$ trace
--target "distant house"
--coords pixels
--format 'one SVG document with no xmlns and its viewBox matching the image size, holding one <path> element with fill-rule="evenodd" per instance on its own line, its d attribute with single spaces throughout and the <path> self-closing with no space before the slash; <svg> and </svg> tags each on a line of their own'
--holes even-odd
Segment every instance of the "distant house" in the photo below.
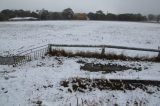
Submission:
<svg viewBox="0 0 160 106">
<path fill-rule="evenodd" d="M 86 14 L 84 13 L 75 13 L 74 15 L 74 19 L 79 20 L 88 20 L 88 18 Z"/>
<path fill-rule="evenodd" d="M 16 17 L 14 18 L 10 18 L 9 21 L 31 21 L 38 20 L 38 18 L 30 17 Z"/>
</svg>

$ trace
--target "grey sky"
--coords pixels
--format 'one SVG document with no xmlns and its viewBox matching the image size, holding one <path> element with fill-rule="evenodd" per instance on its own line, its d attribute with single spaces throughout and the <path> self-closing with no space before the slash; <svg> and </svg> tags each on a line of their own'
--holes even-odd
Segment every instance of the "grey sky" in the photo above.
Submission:
<svg viewBox="0 0 160 106">
<path fill-rule="evenodd" d="M 52 11 L 61 11 L 66 8 L 70 7 L 71 8 L 76 12 L 90 12 L 90 11 L 94 12 L 98 10 L 103 10 L 106 14 L 107 10 L 108 12 L 117 13 L 135 13 L 150 14 L 148 13 L 160 14 L 160 0 L 0 0 L 0 10 L 7 9 L 17 9 L 32 10 L 41 9 L 43 8 Z"/>
</svg>

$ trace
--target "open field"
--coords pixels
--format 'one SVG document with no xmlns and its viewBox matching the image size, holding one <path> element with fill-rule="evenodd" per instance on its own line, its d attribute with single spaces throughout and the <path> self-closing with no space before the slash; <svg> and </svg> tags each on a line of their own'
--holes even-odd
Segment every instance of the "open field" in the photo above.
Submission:
<svg viewBox="0 0 160 106">
<path fill-rule="evenodd" d="M 133 61 L 113 60 L 90 58 L 75 57 L 51 56 L 45 56 L 45 57 L 34 60 L 25 64 L 20 65 L 16 67 L 0 65 L 0 106 L 34 106 L 38 105 L 47 106 L 77 106 L 77 100 L 79 105 L 80 106 L 158 106 L 160 103 L 160 63 L 141 61 Z M 160 24 L 146 23 L 125 22 L 99 21 L 28 21 L 24 22 L 4 22 L 0 23 L 0 56 L 11 54 L 16 54 L 22 51 L 39 46 L 49 44 L 80 44 L 103 45 L 103 44 L 145 48 L 150 48 L 157 49 L 160 44 Z M 108 53 L 123 54 L 129 56 L 157 56 L 158 53 L 122 50 L 108 49 L 107 47 L 106 52 Z M 79 50 L 101 52 L 101 49 L 77 48 L 57 48 L 59 49 L 72 50 L 72 52 Z"/>
<path fill-rule="evenodd" d="M 160 24 L 146 23 L 124 22 L 101 21 L 47 21 L 36 21 L 30 22 L 26 21 L 28 22 L 1 22 L 0 25 L 0 52 L 3 56 L 4 55 L 8 53 L 15 54 L 19 51 L 27 50 L 27 49 L 35 47 L 42 45 L 49 44 L 90 44 L 94 45 L 98 44 L 103 45 L 103 44 L 112 45 L 126 46 L 137 47 L 149 48 L 158 49 L 158 46 L 160 46 Z M 120 53 L 123 52 L 124 54 L 137 55 L 137 54 L 141 55 L 141 51 L 140 53 L 135 51 L 133 52 L 121 50 Z M 155 53 L 149 53 L 143 52 L 142 54 L 149 55 L 158 55 Z M 115 50 L 108 49 L 109 52 L 111 52 Z M 118 52 L 120 50 L 116 50 L 114 51 Z"/>
</svg>

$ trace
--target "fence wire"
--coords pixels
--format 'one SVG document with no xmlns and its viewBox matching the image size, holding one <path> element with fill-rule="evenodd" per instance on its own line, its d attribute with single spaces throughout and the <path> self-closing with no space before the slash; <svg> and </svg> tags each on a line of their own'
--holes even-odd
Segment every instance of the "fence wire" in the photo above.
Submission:
<svg viewBox="0 0 160 106">
<path fill-rule="evenodd" d="M 4 57 L 0 56 L 0 64 L 3 65 L 11 65 L 15 66 L 20 65 L 33 60 L 40 58 L 42 58 L 47 54 L 48 50 L 48 45 L 45 45 L 38 47 L 24 51 L 21 52 L 17 54 L 12 56 L 8 56 Z"/>
<path fill-rule="evenodd" d="M 21 53 L 16 56 L 12 57 L 14 58 L 14 65 L 13 63 L 14 66 L 26 63 L 27 62 L 38 59 L 38 58 L 42 58 L 46 55 L 47 55 L 48 50 L 48 46 L 41 48 L 37 47 L 39 48 L 36 48 L 28 50 L 25 52 Z"/>
</svg>

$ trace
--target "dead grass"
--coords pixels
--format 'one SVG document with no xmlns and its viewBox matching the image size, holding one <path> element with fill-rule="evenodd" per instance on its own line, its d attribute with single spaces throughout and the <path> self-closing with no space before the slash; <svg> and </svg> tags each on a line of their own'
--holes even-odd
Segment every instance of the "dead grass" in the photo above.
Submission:
<svg viewBox="0 0 160 106">
<path fill-rule="evenodd" d="M 140 67 L 136 68 L 138 67 L 131 67 L 123 65 L 113 64 L 107 63 L 109 64 L 102 64 L 98 63 L 100 64 L 88 63 L 86 63 L 82 66 L 80 66 L 80 69 L 85 71 L 96 72 L 102 72 L 103 74 L 110 73 L 114 72 L 115 73 L 119 71 L 124 71 L 130 69 L 135 70 L 137 72 L 138 71 L 142 71 L 142 68 Z"/>
<path fill-rule="evenodd" d="M 95 52 L 82 52 L 84 51 L 74 53 L 70 51 L 66 51 L 63 49 L 53 49 L 52 51 L 48 53 L 50 56 L 58 56 L 71 57 L 75 57 L 79 56 L 80 57 L 92 58 L 105 59 L 112 60 L 116 60 L 131 61 L 145 61 L 156 62 L 160 62 L 160 58 L 158 57 L 150 57 L 144 56 L 142 57 L 138 56 L 132 57 L 126 56 L 123 54 L 118 54 L 120 55 L 113 53 L 107 53 L 102 55 L 101 53 Z"/>
<path fill-rule="evenodd" d="M 151 94 L 155 92 L 153 89 L 153 91 L 149 91 L 151 90 L 147 88 L 150 87 L 157 87 L 157 91 L 159 91 L 160 83 L 159 81 L 143 80 L 132 80 L 122 79 L 124 80 L 116 79 L 98 79 L 82 78 L 71 78 L 73 79 L 65 80 L 61 81 L 60 84 L 62 86 L 66 88 L 68 88 L 68 92 L 74 92 L 78 91 L 84 93 L 90 91 L 94 91 L 95 89 L 99 89 L 100 91 L 105 90 L 118 90 L 123 91 L 130 90 L 134 90 L 138 88 L 146 92 L 147 93 Z"/>
</svg>

